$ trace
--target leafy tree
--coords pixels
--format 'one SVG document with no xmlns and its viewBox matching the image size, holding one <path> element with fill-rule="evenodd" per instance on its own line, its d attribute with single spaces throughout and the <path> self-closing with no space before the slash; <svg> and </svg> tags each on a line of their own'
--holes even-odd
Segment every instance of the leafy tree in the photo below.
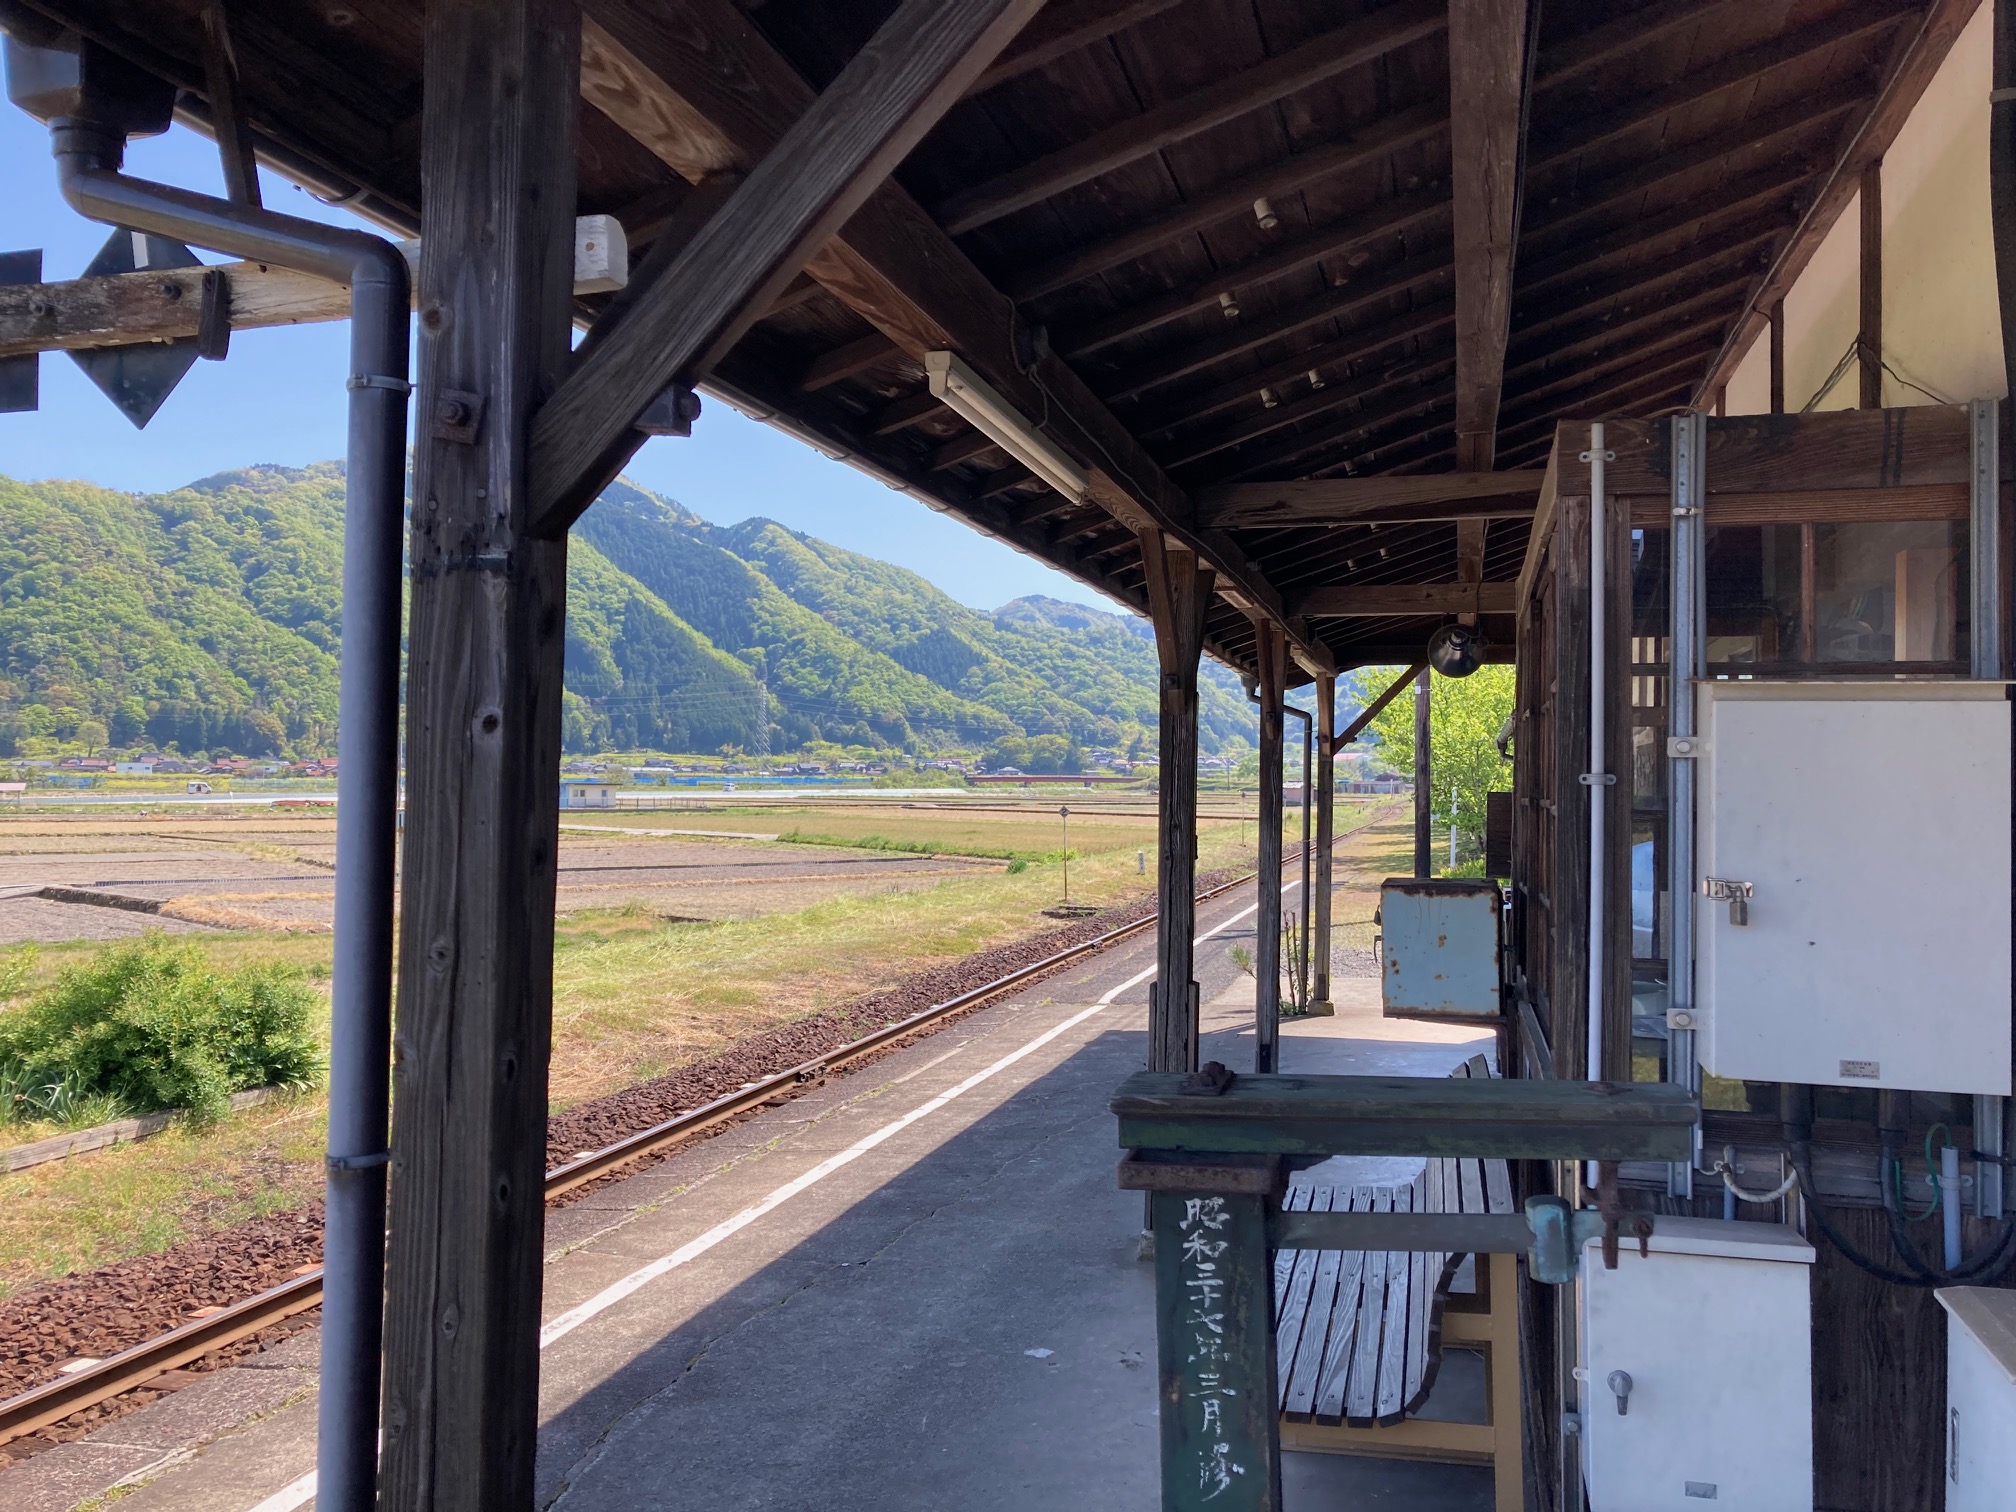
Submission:
<svg viewBox="0 0 2016 1512">
<path fill-rule="evenodd" d="M 1514 707 L 1514 669 L 1505 665 L 1485 666 L 1463 680 L 1434 676 L 1430 701 L 1430 755 L 1432 812 L 1436 819 L 1475 839 L 1483 834 L 1487 792 L 1510 789 L 1512 765 L 1499 754 L 1495 741 Z M 1414 702 L 1403 694 L 1387 706 L 1371 725 L 1380 742 L 1379 753 L 1386 764 L 1403 773 L 1412 772 L 1414 760 Z M 1405 669 L 1379 668 L 1361 672 L 1357 695 L 1365 703 Z"/>
<path fill-rule="evenodd" d="M 108 744 L 110 738 L 107 726 L 99 720 L 87 718 L 79 721 L 74 737 L 85 747 L 85 755 L 94 755 Z"/>
</svg>

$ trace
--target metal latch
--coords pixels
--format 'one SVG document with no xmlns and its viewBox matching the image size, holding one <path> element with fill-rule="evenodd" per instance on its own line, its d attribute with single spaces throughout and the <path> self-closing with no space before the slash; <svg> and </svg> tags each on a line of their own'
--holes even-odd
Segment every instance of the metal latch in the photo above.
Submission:
<svg viewBox="0 0 2016 1512">
<path fill-rule="evenodd" d="M 1617 1415 L 1623 1416 L 1628 1414 L 1628 1400 L 1633 1387 L 1633 1380 L 1628 1372 L 1621 1370 L 1612 1370 L 1605 1379 L 1616 1400 Z"/>
<path fill-rule="evenodd" d="M 1670 736 L 1667 741 L 1666 753 L 1669 758 L 1678 759 L 1694 759 L 1706 754 L 1708 741 L 1700 735 L 1685 735 L 1683 736 Z"/>
<path fill-rule="evenodd" d="M 1713 901 L 1726 902 L 1729 906 L 1729 920 L 1732 925 L 1743 926 L 1749 923 L 1749 901 L 1753 895 L 1753 886 L 1751 882 L 1709 877 L 1702 880 L 1702 892 Z"/>
</svg>

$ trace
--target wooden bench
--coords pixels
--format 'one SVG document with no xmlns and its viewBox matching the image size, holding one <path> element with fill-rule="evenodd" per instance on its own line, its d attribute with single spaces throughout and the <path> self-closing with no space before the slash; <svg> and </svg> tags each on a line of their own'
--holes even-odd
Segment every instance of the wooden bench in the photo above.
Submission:
<svg viewBox="0 0 2016 1512">
<path fill-rule="evenodd" d="M 1516 1257 L 1447 1255 L 1424 1252 L 1282 1251 L 1274 1262 L 1282 1448 L 1494 1466 L 1496 1512 L 1519 1512 L 1524 1505 Z M 1511 1213 L 1514 1209 L 1508 1168 L 1503 1160 L 1429 1160 L 1421 1177 L 1406 1186 L 1292 1185 L 1283 1206 L 1323 1211 Z M 1431 1393 L 1446 1346 L 1477 1350 L 1485 1357 L 1487 1423 L 1448 1422 L 1414 1417 Z M 1480 1054 L 1456 1070 L 1458 1077 L 1489 1077 L 1488 1064 Z"/>
</svg>

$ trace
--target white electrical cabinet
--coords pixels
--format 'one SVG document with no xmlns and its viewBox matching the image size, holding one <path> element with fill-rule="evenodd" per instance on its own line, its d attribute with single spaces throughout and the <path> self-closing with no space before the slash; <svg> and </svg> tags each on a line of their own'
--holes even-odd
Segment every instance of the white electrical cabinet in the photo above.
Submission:
<svg viewBox="0 0 2016 1512">
<path fill-rule="evenodd" d="M 2016 1291 L 1966 1287 L 1942 1289 L 1935 1294 L 1948 1315 L 1946 1512 L 2006 1512 L 2016 1498 Z"/>
<path fill-rule="evenodd" d="M 1645 1258 L 1628 1239 L 1621 1244 L 1617 1270 L 1605 1270 L 1597 1243 L 1584 1250 L 1580 1282 L 1582 1443 L 1589 1512 L 1704 1512 L 1709 1503 L 1719 1512 L 1813 1512 L 1809 1312 L 1813 1248 L 1791 1228 L 1782 1225 L 1660 1216 Z"/>
<path fill-rule="evenodd" d="M 1948 1286 L 1936 1295 L 1945 1310 L 1945 1512 L 2007 1512 L 2016 1496 L 2016 1293 L 1982 1286 Z"/>
<path fill-rule="evenodd" d="M 1896 683 L 1709 681 L 1699 684 L 1696 942 L 1700 1064 L 1721 1078 L 2002 1095 L 2011 1089 L 2011 702 L 2003 682 L 1955 681 Z"/>
</svg>

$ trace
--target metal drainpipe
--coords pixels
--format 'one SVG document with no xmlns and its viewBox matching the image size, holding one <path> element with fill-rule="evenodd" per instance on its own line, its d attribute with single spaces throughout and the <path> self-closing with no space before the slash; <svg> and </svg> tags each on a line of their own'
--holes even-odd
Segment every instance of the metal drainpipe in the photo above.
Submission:
<svg viewBox="0 0 2016 1512">
<path fill-rule="evenodd" d="M 68 204 L 89 218 L 348 284 L 352 298 L 339 699 L 337 852 L 318 1456 L 318 1506 L 333 1512 L 361 1512 L 375 1504 L 386 1200 L 393 892 L 396 817 L 403 506 L 408 393 L 410 296 L 406 261 L 395 246 L 379 237 L 252 208 L 120 174 L 124 135 L 73 117 L 50 122 L 60 185 Z"/>
</svg>

